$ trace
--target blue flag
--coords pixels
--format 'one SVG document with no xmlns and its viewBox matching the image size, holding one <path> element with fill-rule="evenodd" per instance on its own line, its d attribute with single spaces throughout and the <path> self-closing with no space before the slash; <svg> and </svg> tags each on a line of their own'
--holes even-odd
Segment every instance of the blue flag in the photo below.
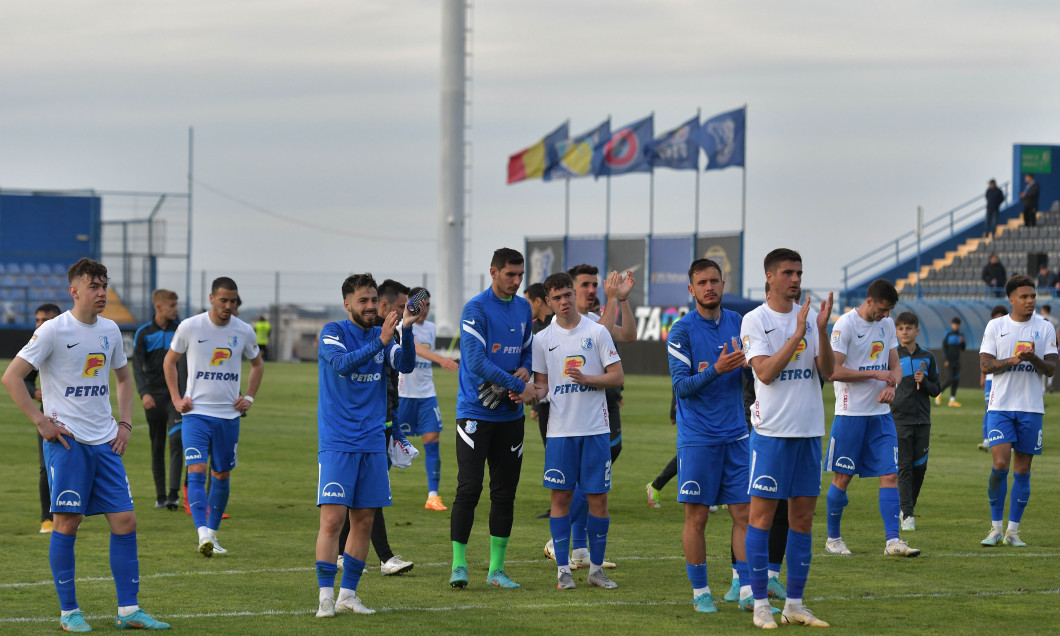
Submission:
<svg viewBox="0 0 1060 636">
<path fill-rule="evenodd" d="M 699 147 L 696 140 L 699 129 L 699 115 L 675 128 L 662 134 L 654 140 L 649 151 L 649 157 L 653 167 L 667 168 L 681 170 L 698 170 Z"/>
<path fill-rule="evenodd" d="M 610 137 L 610 120 L 606 120 L 598 126 L 573 138 L 559 141 L 554 145 L 554 155 L 557 160 L 546 172 L 544 176 L 544 180 L 584 177 L 592 174 L 593 160 L 593 151 L 596 146 Z"/>
<path fill-rule="evenodd" d="M 708 162 L 705 170 L 716 170 L 734 166 L 744 167 L 745 135 L 745 124 L 746 112 L 745 107 L 718 115 L 701 123 L 696 140 L 707 156 Z"/>
<path fill-rule="evenodd" d="M 652 167 L 649 159 L 648 150 L 654 136 L 653 115 L 649 116 L 619 129 L 607 138 L 601 139 L 593 153 L 593 174 L 597 176 L 618 175 L 636 172 L 650 172 Z"/>
</svg>

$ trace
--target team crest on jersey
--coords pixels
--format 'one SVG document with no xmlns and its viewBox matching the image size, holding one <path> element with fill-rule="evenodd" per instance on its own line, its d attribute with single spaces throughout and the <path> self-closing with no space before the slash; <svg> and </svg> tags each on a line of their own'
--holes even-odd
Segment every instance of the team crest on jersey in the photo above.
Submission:
<svg viewBox="0 0 1060 636">
<path fill-rule="evenodd" d="M 374 362 L 377 364 L 382 364 L 384 359 L 384 351 L 379 351 L 374 358 Z"/>
<path fill-rule="evenodd" d="M 86 378 L 97 377 L 100 370 L 104 368 L 106 361 L 106 355 L 103 353 L 91 353 L 87 355 L 83 370 L 82 377 Z"/>
<path fill-rule="evenodd" d="M 1018 341 L 1015 347 L 1013 355 L 1017 355 L 1024 351 L 1033 351 L 1033 342 L 1027 341 Z"/>
<path fill-rule="evenodd" d="M 708 369 L 710 365 L 711 364 L 707 361 L 703 361 L 699 363 L 698 368 L 698 372 L 702 372 Z"/>
<path fill-rule="evenodd" d="M 801 354 L 806 350 L 807 344 L 806 338 L 802 338 L 799 342 L 793 355 L 790 361 L 793 362 L 798 360 L 801 358 Z"/>
<path fill-rule="evenodd" d="M 591 338 L 582 338 L 580 344 L 581 348 L 586 351 L 592 350 L 592 342 Z"/>
<path fill-rule="evenodd" d="M 869 356 L 869 360 L 877 360 L 884 349 L 883 342 L 881 341 L 873 341 L 871 344 Z"/>
<path fill-rule="evenodd" d="M 840 341 L 841 334 L 840 330 L 834 330 L 831 335 L 831 341 L 834 345 Z"/>
<path fill-rule="evenodd" d="M 579 369 L 585 365 L 585 357 L 580 355 L 575 356 L 567 356 L 564 360 L 564 366 L 563 377 L 570 377 L 569 371 L 576 369 Z"/>
<path fill-rule="evenodd" d="M 222 363 L 231 358 L 232 354 L 231 349 L 225 348 L 215 348 L 211 357 L 210 366 L 220 366 Z"/>
<path fill-rule="evenodd" d="M 234 348 L 238 346 L 238 337 L 236 336 L 232 336 L 230 337 L 229 337 L 227 342 L 227 346 L 231 348 Z"/>
</svg>

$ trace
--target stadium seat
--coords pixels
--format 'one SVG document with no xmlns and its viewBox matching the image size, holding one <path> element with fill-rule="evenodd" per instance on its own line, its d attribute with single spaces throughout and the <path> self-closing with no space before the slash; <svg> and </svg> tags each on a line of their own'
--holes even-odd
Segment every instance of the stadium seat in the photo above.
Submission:
<svg viewBox="0 0 1060 636">
<path fill-rule="evenodd" d="M 17 274 L 21 273 L 21 269 L 19 263 L 8 263 L 5 267 L 6 273 L 11 274 Z"/>
<path fill-rule="evenodd" d="M 21 263 L 21 273 L 26 274 L 32 274 L 36 273 L 36 267 L 31 263 Z"/>
</svg>

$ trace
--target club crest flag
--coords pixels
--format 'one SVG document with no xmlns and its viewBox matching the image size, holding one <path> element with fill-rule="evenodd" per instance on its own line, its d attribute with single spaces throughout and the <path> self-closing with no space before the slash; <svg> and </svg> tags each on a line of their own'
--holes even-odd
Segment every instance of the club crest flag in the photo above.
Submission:
<svg viewBox="0 0 1060 636">
<path fill-rule="evenodd" d="M 594 149 L 603 142 L 610 138 L 610 120 L 606 120 L 596 127 L 571 139 L 562 140 L 556 144 L 557 163 L 545 171 L 544 180 L 585 177 L 592 174 Z"/>
<path fill-rule="evenodd" d="M 661 134 L 653 141 L 648 154 L 652 166 L 658 168 L 667 168 L 679 170 L 698 170 L 698 163 L 699 147 L 696 139 L 699 129 L 699 117 L 696 116 L 677 127 Z"/>
<path fill-rule="evenodd" d="M 568 124 L 564 123 L 535 144 L 509 157 L 507 183 L 510 184 L 529 179 L 543 178 L 548 168 L 556 163 L 555 148 L 558 143 L 569 136 Z"/>
<path fill-rule="evenodd" d="M 650 172 L 652 167 L 649 159 L 648 150 L 654 137 L 653 114 L 619 129 L 607 138 L 603 139 L 594 150 L 593 161 L 593 173 L 597 176 L 618 175 L 636 172 Z"/>
<path fill-rule="evenodd" d="M 705 170 L 717 170 L 735 166 L 744 167 L 746 107 L 717 115 L 703 122 L 700 126 L 696 140 L 707 156 L 708 163 Z"/>
</svg>

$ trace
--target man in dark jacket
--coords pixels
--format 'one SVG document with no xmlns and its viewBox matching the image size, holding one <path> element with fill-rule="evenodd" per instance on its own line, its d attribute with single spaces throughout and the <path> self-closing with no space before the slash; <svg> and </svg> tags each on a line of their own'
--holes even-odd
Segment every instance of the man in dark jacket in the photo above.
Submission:
<svg viewBox="0 0 1060 636">
<path fill-rule="evenodd" d="M 1039 194 L 1040 190 L 1039 185 L 1031 174 L 1025 174 L 1025 186 L 1023 190 L 1019 195 L 1023 202 L 1023 215 L 1024 225 L 1030 227 L 1035 227 L 1039 200 Z"/>
<path fill-rule="evenodd" d="M 1002 290 L 1007 280 L 1007 276 L 1005 268 L 998 257 L 997 253 L 991 253 L 988 263 L 984 267 L 982 271 L 982 279 L 987 286 L 991 288 L 991 293 L 997 297 L 1002 297 Z"/>
<path fill-rule="evenodd" d="M 956 393 L 960 379 L 960 355 L 966 348 L 965 336 L 960 332 L 961 320 L 956 315 L 951 322 L 951 330 L 944 335 L 942 345 L 944 360 L 944 365 L 949 371 L 949 377 L 944 386 L 949 386 L 951 394 L 947 405 L 951 407 L 960 407 L 961 405 L 956 399 Z M 936 405 L 940 404 L 940 396 L 936 394 Z"/>
<path fill-rule="evenodd" d="M 920 348 L 916 342 L 919 332 L 919 321 L 916 315 L 910 312 L 904 312 L 895 319 L 897 336 L 900 344 L 898 349 L 902 378 L 897 388 L 891 410 L 896 426 L 898 449 L 898 486 L 901 512 L 901 530 L 915 530 L 914 510 L 926 473 L 930 431 L 930 397 L 938 396 L 941 392 L 937 365 L 933 353 Z"/>
<path fill-rule="evenodd" d="M 987 236 L 992 234 L 998 223 L 1000 207 L 1004 202 L 1005 198 L 1004 192 L 998 187 L 995 180 L 991 179 L 988 184 L 988 188 L 985 193 L 986 205 L 986 215 L 985 226 L 983 236 Z"/>
</svg>

